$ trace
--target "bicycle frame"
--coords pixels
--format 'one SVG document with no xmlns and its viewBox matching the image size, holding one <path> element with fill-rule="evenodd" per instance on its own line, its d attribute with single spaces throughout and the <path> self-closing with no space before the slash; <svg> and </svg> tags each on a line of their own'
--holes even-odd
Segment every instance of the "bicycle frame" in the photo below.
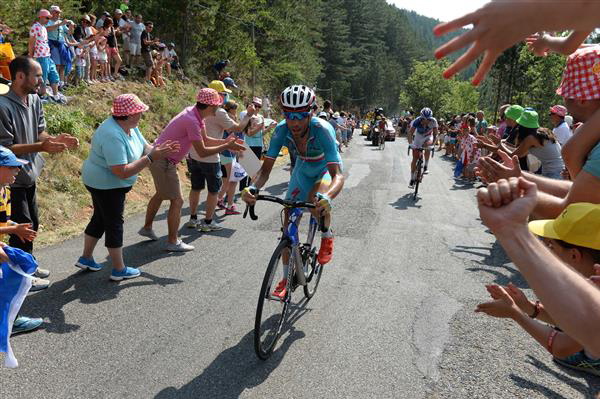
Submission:
<svg viewBox="0 0 600 399">
<path fill-rule="evenodd" d="M 298 278 L 299 284 L 306 286 L 306 281 L 305 270 L 301 270 L 300 267 L 305 263 L 300 252 L 301 242 L 299 238 L 299 225 L 303 213 L 302 208 L 293 208 L 289 210 L 288 219 L 288 225 L 286 229 L 284 226 L 284 239 L 290 240 L 290 245 L 292 249 L 291 258 L 294 264 L 294 270 Z M 309 231 L 307 241 L 307 245 L 312 244 L 317 227 L 317 220 L 311 215 L 310 220 Z"/>
</svg>

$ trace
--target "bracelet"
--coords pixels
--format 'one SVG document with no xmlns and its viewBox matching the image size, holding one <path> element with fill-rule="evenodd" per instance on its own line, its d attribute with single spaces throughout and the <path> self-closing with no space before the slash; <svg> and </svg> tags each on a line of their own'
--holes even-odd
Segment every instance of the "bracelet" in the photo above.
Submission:
<svg viewBox="0 0 600 399">
<path fill-rule="evenodd" d="M 532 314 L 528 316 L 531 318 L 534 319 L 539 315 L 541 309 L 540 302 L 538 299 L 535 303 L 534 308 L 534 310 Z"/>
<path fill-rule="evenodd" d="M 151 154 L 147 154 L 146 157 L 149 161 L 151 164 L 153 161 L 153 160 L 151 156 L 149 155 Z"/>
<path fill-rule="evenodd" d="M 558 333 L 558 331 L 554 329 L 550 332 L 550 333 L 548 337 L 547 344 L 547 350 L 548 350 L 551 355 L 552 353 L 552 348 L 554 341 L 555 338 Z"/>
</svg>

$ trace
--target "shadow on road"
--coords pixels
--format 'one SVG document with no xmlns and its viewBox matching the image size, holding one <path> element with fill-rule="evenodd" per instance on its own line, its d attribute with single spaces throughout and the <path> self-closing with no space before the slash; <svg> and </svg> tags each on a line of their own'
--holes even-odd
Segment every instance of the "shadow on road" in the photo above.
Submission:
<svg viewBox="0 0 600 399">
<path fill-rule="evenodd" d="M 417 204 L 418 200 L 419 202 L 420 197 L 418 195 L 416 200 L 413 199 L 415 193 L 411 192 L 406 194 L 395 202 L 388 204 L 398 210 L 406 210 L 409 208 L 421 208 L 422 206 Z"/>
<path fill-rule="evenodd" d="M 105 269 L 100 272 L 79 271 L 60 281 L 55 282 L 47 289 L 41 292 L 30 295 L 24 303 L 22 309 L 22 313 L 33 317 L 41 316 L 49 318 L 49 323 L 43 325 L 46 332 L 62 334 L 78 330 L 81 326 L 74 324 L 66 323 L 63 307 L 72 302 L 78 301 L 84 304 L 93 304 L 116 299 L 122 290 L 134 287 L 157 285 L 164 287 L 168 285 L 181 283 L 181 280 L 168 278 L 158 277 L 150 273 L 142 272 L 141 277 L 135 280 L 118 283 L 109 280 L 110 266 L 105 265 Z"/>
<path fill-rule="evenodd" d="M 482 271 L 494 275 L 494 283 L 502 285 L 506 285 L 511 282 L 520 288 L 529 288 L 526 282 L 516 267 L 511 266 L 511 262 L 498 241 L 494 241 L 491 247 L 475 247 L 459 245 L 450 250 L 454 253 L 461 253 L 473 255 L 481 257 L 481 260 L 473 260 L 471 261 L 483 267 L 478 267 L 466 268 L 470 271 Z M 508 276 L 504 271 L 509 272 Z"/>
<path fill-rule="evenodd" d="M 265 191 L 269 194 L 275 196 L 283 195 L 287 190 L 289 184 L 287 181 L 278 184 L 272 185 L 263 189 L 263 191 Z"/>
<path fill-rule="evenodd" d="M 231 399 L 239 398 L 244 391 L 260 385 L 267 380 L 272 371 L 276 369 L 282 361 L 285 355 L 294 342 L 305 337 L 304 332 L 296 330 L 293 324 L 311 309 L 306 307 L 308 301 L 304 298 L 297 304 L 292 305 L 281 334 L 281 339 L 271 357 L 266 361 L 259 360 L 254 351 L 254 330 L 249 331 L 237 344 L 221 352 L 208 366 L 201 374 L 180 388 L 170 387 L 164 389 L 156 395 L 154 399 L 185 399 L 208 398 Z"/>
</svg>

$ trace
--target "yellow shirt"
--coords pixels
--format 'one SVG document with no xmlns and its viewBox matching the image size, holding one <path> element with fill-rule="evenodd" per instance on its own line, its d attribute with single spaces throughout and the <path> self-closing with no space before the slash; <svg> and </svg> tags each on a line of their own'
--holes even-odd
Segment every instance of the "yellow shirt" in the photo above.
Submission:
<svg viewBox="0 0 600 399">
<path fill-rule="evenodd" d="M 11 212 L 10 193 L 10 188 L 8 186 L 0 188 L 0 228 L 7 227 L 10 219 Z M 0 241 L 7 242 L 8 238 L 8 234 L 0 234 Z"/>
</svg>

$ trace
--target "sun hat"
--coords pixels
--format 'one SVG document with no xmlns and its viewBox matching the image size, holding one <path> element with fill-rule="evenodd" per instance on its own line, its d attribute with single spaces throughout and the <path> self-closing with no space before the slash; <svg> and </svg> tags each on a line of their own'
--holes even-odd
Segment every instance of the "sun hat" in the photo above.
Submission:
<svg viewBox="0 0 600 399">
<path fill-rule="evenodd" d="M 0 166 L 15 167 L 21 167 L 29 163 L 29 161 L 18 158 L 15 155 L 11 150 L 3 146 L 0 146 Z"/>
<path fill-rule="evenodd" d="M 218 80 L 213 80 L 207 87 L 215 90 L 219 93 L 232 93 L 232 91 L 226 88 L 224 83 L 222 81 Z"/>
<path fill-rule="evenodd" d="M 506 110 L 504 114 L 506 118 L 508 118 L 516 121 L 520 118 L 524 110 L 524 108 L 519 105 L 514 104 L 516 105 L 510 105 Z"/>
<path fill-rule="evenodd" d="M 564 98 L 588 100 L 600 99 L 600 46 L 584 47 L 576 51 L 568 57 L 560 85 L 555 92 Z"/>
<path fill-rule="evenodd" d="M 336 119 L 340 117 L 340 116 L 339 112 L 335 112 L 332 117 Z"/>
<path fill-rule="evenodd" d="M 223 79 L 223 82 L 227 88 L 228 87 L 238 88 L 238 87 L 235 82 L 231 77 L 226 77 L 228 78 Z"/>
<path fill-rule="evenodd" d="M 150 108 L 140 100 L 137 95 L 129 93 L 117 96 L 113 101 L 113 105 L 111 111 L 113 116 L 128 116 L 147 111 Z"/>
<path fill-rule="evenodd" d="M 328 115 L 327 112 L 323 111 L 321 111 L 318 115 L 319 118 L 323 118 L 327 119 Z"/>
<path fill-rule="evenodd" d="M 575 245 L 582 247 L 600 250 L 600 205 L 589 203 L 575 203 L 569 205 L 556 219 L 546 220 L 537 220 L 529 223 L 529 230 L 533 233 L 542 237 L 560 240 Z"/>
<path fill-rule="evenodd" d="M 212 88 L 203 88 L 198 92 L 196 100 L 199 103 L 207 105 L 214 106 L 222 105 L 223 101 L 222 97 L 220 96 L 218 91 Z"/>
<path fill-rule="evenodd" d="M 520 117 L 518 118 L 517 123 L 521 126 L 528 128 L 534 128 L 536 129 L 540 127 L 539 122 L 539 117 L 537 112 L 533 110 L 529 109 L 525 109 Z"/>
<path fill-rule="evenodd" d="M 59 6 L 55 5 L 52 5 L 49 10 L 51 11 L 49 12 L 57 12 L 62 13 L 62 12 Z"/>
<path fill-rule="evenodd" d="M 121 9 L 117 8 L 116 10 L 115 8 L 114 14 L 122 15 L 123 13 L 123 11 Z"/>
<path fill-rule="evenodd" d="M 252 100 L 252 103 L 261 107 L 262 107 L 262 99 L 259 97 L 254 96 Z"/>
<path fill-rule="evenodd" d="M 51 13 L 47 10 L 45 9 L 41 9 L 38 13 L 38 18 L 43 17 L 51 17 Z"/>
<path fill-rule="evenodd" d="M 91 19 L 90 19 L 89 15 L 84 15 L 82 18 L 82 20 L 84 20 L 88 22 L 89 23 L 91 23 Z"/>
<path fill-rule="evenodd" d="M 550 108 L 550 112 L 557 115 L 558 116 L 563 118 L 566 116 L 567 112 L 567 108 L 561 105 L 555 105 L 551 107 Z"/>
<path fill-rule="evenodd" d="M 10 86 L 6 84 L 2 83 L 0 83 L 0 96 L 3 95 L 7 94 L 10 90 Z"/>
</svg>

